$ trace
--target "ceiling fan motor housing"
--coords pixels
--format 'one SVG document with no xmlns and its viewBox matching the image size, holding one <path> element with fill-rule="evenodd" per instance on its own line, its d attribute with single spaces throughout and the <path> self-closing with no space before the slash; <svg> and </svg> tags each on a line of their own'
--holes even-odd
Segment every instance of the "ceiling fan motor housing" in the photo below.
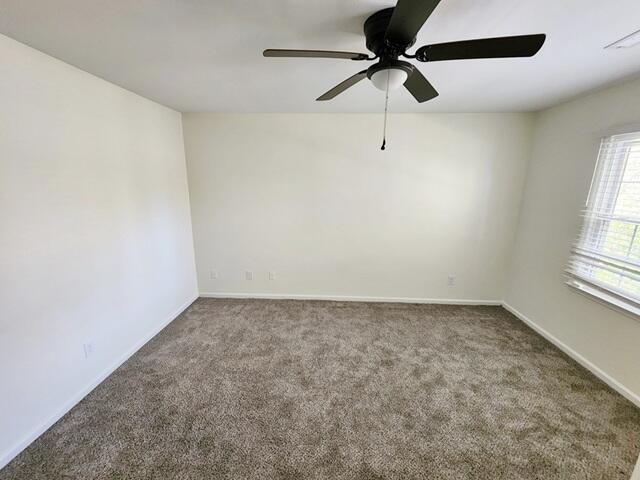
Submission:
<svg viewBox="0 0 640 480">
<path fill-rule="evenodd" d="M 393 7 L 381 10 L 368 17 L 364 24 L 364 31 L 366 39 L 366 48 L 382 59 L 396 59 L 415 43 L 415 37 L 409 44 L 403 45 L 394 43 L 385 38 L 388 26 L 394 11 Z"/>
</svg>

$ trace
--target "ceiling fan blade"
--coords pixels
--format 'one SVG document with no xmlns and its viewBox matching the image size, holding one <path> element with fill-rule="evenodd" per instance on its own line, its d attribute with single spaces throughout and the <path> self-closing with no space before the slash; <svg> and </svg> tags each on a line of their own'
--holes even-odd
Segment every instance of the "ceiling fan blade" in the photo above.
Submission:
<svg viewBox="0 0 640 480">
<path fill-rule="evenodd" d="M 323 58 L 340 59 L 365 60 L 369 58 L 367 54 L 351 52 L 316 50 L 299 50 L 277 49 L 266 49 L 263 53 L 264 58 L 265 57 L 296 58 Z"/>
<path fill-rule="evenodd" d="M 334 98 L 338 95 L 362 80 L 367 77 L 367 70 L 364 70 L 350 77 L 334 87 L 325 93 L 321 96 L 317 98 L 317 101 L 323 101 L 330 100 Z"/>
<path fill-rule="evenodd" d="M 445 43 L 423 46 L 416 51 L 416 59 L 425 62 L 471 59 L 523 57 L 530 57 L 536 54 L 542 47 L 546 38 L 545 34 L 503 37 L 471 40 Z"/>
<path fill-rule="evenodd" d="M 401 45 L 410 45 L 428 18 L 439 4 L 441 0 L 398 0 L 386 32 L 385 37 L 393 43 Z"/>
<path fill-rule="evenodd" d="M 440 94 L 436 90 L 430 83 L 421 73 L 418 69 L 414 67 L 413 71 L 404 84 L 405 87 L 420 104 L 436 97 Z"/>
</svg>

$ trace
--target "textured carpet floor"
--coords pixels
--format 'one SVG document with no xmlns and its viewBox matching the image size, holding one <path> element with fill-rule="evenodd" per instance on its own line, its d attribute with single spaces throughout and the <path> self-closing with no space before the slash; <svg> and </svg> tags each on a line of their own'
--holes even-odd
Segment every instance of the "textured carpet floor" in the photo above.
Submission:
<svg viewBox="0 0 640 480">
<path fill-rule="evenodd" d="M 0 472 L 0 479 L 101 479 L 105 478 L 193 479 L 512 479 L 628 479 L 640 449 L 640 411 L 499 307 L 473 307 L 325 302 L 200 299 L 89 395 L 82 402 Z"/>
</svg>

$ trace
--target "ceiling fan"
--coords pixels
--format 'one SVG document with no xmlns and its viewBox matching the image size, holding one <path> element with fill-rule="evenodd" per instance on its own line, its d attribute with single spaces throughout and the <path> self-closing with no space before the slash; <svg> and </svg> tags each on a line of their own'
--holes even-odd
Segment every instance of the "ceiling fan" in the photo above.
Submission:
<svg viewBox="0 0 640 480">
<path fill-rule="evenodd" d="M 427 45 L 418 48 L 412 56 L 406 51 L 414 45 L 418 32 L 440 2 L 440 0 L 398 0 L 397 6 L 377 11 L 364 22 L 364 32 L 366 39 L 366 47 L 375 55 L 371 56 L 363 53 L 317 50 L 298 50 L 268 49 L 263 52 L 264 57 L 295 57 L 345 59 L 356 61 L 372 61 L 378 59 L 378 62 L 348 78 L 317 98 L 318 102 L 332 99 L 365 78 L 369 79 L 377 89 L 385 91 L 396 89 L 403 85 L 419 103 L 425 102 L 438 96 L 438 92 L 413 64 L 397 59 L 402 57 L 422 62 L 490 58 L 531 57 L 539 51 L 545 42 L 546 35 L 542 34 L 478 39 Z"/>
</svg>

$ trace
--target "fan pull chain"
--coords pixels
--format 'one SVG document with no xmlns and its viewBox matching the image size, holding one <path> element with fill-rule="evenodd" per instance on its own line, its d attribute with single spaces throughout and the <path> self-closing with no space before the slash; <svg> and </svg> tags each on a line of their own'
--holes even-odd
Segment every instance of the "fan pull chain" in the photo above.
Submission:
<svg viewBox="0 0 640 480">
<path fill-rule="evenodd" d="M 387 83 L 386 87 L 385 106 L 384 116 L 383 137 L 383 142 L 381 148 L 382 151 L 384 151 L 386 147 L 386 134 L 387 118 L 388 108 L 389 92 L 389 88 L 390 70 L 387 70 Z"/>
</svg>

